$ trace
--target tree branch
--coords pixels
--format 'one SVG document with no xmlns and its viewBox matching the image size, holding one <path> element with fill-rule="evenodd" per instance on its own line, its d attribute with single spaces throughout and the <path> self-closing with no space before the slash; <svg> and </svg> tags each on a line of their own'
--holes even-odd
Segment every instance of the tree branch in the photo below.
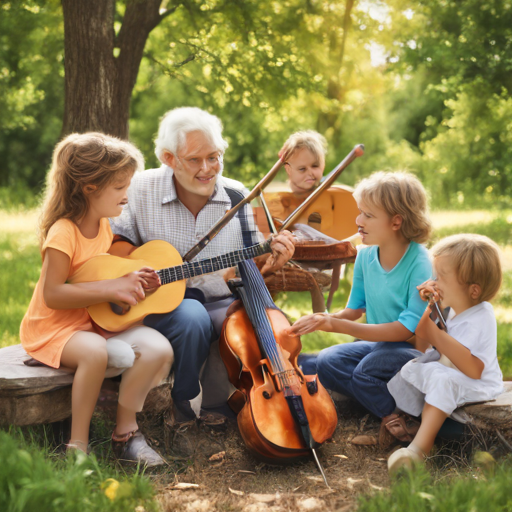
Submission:
<svg viewBox="0 0 512 512">
<path fill-rule="evenodd" d="M 166 18 L 170 15 L 174 13 L 181 4 L 178 4 L 173 7 L 169 9 L 167 9 L 164 13 L 160 14 L 159 20 L 158 23 L 160 23 Z"/>
</svg>

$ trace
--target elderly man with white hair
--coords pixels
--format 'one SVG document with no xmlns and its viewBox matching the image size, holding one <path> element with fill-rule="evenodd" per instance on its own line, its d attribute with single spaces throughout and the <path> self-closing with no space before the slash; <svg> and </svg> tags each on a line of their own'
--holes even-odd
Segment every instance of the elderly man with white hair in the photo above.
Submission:
<svg viewBox="0 0 512 512">
<path fill-rule="evenodd" d="M 156 142 L 156 154 L 162 164 L 161 168 L 144 171 L 135 175 L 128 191 L 128 203 L 121 216 L 111 221 L 113 231 L 118 237 L 138 246 L 152 240 L 161 239 L 173 245 L 183 257 L 234 204 L 238 203 L 249 192 L 241 183 L 223 176 L 223 154 L 229 144 L 222 138 L 222 124 L 218 118 L 198 108 L 185 107 L 172 110 L 162 118 Z M 215 384 L 204 386 L 204 397 L 200 382 L 200 375 L 213 343 L 218 339 L 223 319 L 233 298 L 221 272 L 188 280 L 185 298 L 178 308 L 168 314 L 147 316 L 144 321 L 145 325 L 155 328 L 168 338 L 174 350 L 174 384 L 172 392 L 175 440 L 173 448 L 174 455 L 190 456 L 195 448 L 186 433 L 194 431 L 197 420 L 206 424 L 220 421 L 202 410 L 203 398 L 211 405 L 219 405 L 219 394 L 212 388 L 226 386 L 217 375 L 225 371 L 218 360 L 205 369 Z M 210 258 L 243 248 L 247 243 L 256 244 L 263 239 L 253 223 L 251 208 L 247 204 L 219 233 L 195 259 Z M 282 267 L 294 253 L 292 234 L 285 232 L 275 237 L 271 244 L 273 252 L 262 271 L 275 271 Z M 227 397 L 224 389 L 224 404 Z"/>
</svg>

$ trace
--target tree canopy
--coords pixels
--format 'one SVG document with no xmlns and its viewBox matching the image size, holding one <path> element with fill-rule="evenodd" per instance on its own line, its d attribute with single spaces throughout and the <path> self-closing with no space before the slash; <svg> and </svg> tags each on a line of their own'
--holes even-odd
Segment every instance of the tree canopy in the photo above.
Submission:
<svg viewBox="0 0 512 512">
<path fill-rule="evenodd" d="M 300 129 L 317 129 L 329 141 L 328 167 L 333 167 L 357 142 L 366 144 L 366 156 L 346 171 L 342 180 L 350 184 L 378 169 L 408 169 L 417 174 L 429 188 L 435 205 L 507 201 L 512 191 L 511 117 L 512 59 L 512 2 L 505 0 L 347 0 L 332 2 L 317 0 L 207 0 L 152 0 L 154 23 L 146 36 L 129 107 L 129 137 L 144 151 L 148 168 L 158 165 L 153 153 L 153 141 L 160 117 L 171 108 L 188 105 L 207 109 L 222 119 L 230 146 L 226 154 L 226 174 L 252 185 L 267 170 L 288 134 Z M 0 4 L 0 187 L 40 189 L 50 161 L 53 147 L 70 122 L 65 110 L 65 69 L 78 64 L 64 35 L 65 13 L 59 0 L 14 0 Z M 122 38 L 134 37 L 140 26 L 129 17 L 130 9 L 141 8 L 139 0 L 108 0 L 113 12 L 102 28 L 112 45 L 107 56 L 119 72 L 128 64 L 121 59 L 128 54 Z M 95 95 L 82 88 L 67 90 L 76 102 L 95 101 Z"/>
</svg>

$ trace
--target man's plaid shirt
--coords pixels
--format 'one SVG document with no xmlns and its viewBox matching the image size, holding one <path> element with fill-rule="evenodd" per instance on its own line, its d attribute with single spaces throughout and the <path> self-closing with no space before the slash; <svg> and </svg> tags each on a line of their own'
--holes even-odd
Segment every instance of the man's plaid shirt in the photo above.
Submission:
<svg viewBox="0 0 512 512">
<path fill-rule="evenodd" d="M 246 196 L 249 191 L 239 182 L 219 175 L 214 192 L 196 218 L 178 199 L 173 179 L 173 169 L 164 165 L 160 168 L 136 173 L 128 190 L 128 203 L 119 217 L 110 220 L 113 232 L 126 238 L 138 246 L 152 240 L 166 240 L 183 256 L 206 235 L 213 226 L 231 207 L 231 200 L 224 188 L 236 190 Z M 249 228 L 248 234 L 252 244 L 260 243 L 264 239 L 255 226 L 251 208 L 247 204 L 193 260 L 195 261 L 220 255 L 244 248 L 242 235 L 241 220 L 245 215 Z M 208 302 L 228 296 L 230 292 L 220 274 L 191 278 L 186 285 L 200 288 L 204 291 Z"/>
</svg>

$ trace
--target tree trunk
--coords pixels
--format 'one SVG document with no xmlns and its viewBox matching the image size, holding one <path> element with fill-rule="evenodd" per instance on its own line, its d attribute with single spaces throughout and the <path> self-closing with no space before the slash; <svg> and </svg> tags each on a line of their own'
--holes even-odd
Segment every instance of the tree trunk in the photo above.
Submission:
<svg viewBox="0 0 512 512">
<path fill-rule="evenodd" d="M 128 0 L 121 29 L 116 39 L 114 28 L 115 0 L 62 0 L 64 19 L 65 41 L 65 106 L 62 136 L 74 132 L 99 131 L 126 139 L 128 135 L 128 124 L 131 96 L 136 80 L 146 41 L 152 29 L 158 25 L 162 17 L 159 12 L 161 0 Z M 118 57 L 114 55 L 115 47 L 119 49 Z"/>
</svg>

